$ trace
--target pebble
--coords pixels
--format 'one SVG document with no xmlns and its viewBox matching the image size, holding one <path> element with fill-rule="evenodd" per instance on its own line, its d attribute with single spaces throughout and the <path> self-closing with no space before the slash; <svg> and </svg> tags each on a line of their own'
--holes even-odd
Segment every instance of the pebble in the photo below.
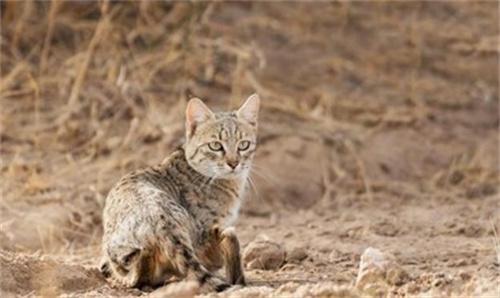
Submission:
<svg viewBox="0 0 500 298">
<path fill-rule="evenodd" d="M 308 254 L 306 249 L 301 247 L 297 247 L 293 249 L 287 254 L 287 262 L 292 263 L 299 263 L 308 257 Z"/>
<path fill-rule="evenodd" d="M 408 279 L 408 275 L 395 260 L 394 256 L 384 253 L 377 249 L 369 247 L 363 253 L 360 258 L 360 262 L 358 274 L 356 281 L 356 287 L 368 294 L 380 294 L 380 292 L 388 291 L 389 286 L 397 285 L 398 286 L 404 284 Z"/>
<path fill-rule="evenodd" d="M 286 253 L 283 247 L 279 244 L 270 240 L 268 237 L 263 236 L 256 239 L 248 244 L 245 248 L 243 252 L 243 261 L 247 269 L 275 270 L 281 267 L 285 260 Z"/>
</svg>

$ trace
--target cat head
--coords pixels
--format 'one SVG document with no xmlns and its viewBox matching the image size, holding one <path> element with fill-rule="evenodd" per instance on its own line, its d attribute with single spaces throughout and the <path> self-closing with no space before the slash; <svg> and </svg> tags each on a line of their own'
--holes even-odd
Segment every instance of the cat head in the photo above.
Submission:
<svg viewBox="0 0 500 298">
<path fill-rule="evenodd" d="M 186 139 L 185 150 L 186 158 L 190 166 L 200 173 L 211 178 L 233 179 L 248 174 L 256 148 L 258 113 L 260 101 L 258 94 L 254 94 L 248 98 L 245 102 L 237 111 L 214 113 L 198 98 L 194 98 L 189 101 L 186 111 Z"/>
</svg>

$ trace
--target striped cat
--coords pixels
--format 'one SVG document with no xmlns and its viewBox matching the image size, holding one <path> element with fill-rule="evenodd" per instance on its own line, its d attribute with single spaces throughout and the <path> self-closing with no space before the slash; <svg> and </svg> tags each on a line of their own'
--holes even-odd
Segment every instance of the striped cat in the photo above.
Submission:
<svg viewBox="0 0 500 298">
<path fill-rule="evenodd" d="M 221 291 L 233 284 L 245 284 L 240 254 L 239 242 L 233 228 L 241 204 L 243 192 L 256 148 L 257 120 L 260 99 L 255 93 L 248 98 L 238 111 L 214 113 L 198 98 L 190 99 L 186 111 L 186 141 L 182 148 L 175 151 L 159 165 L 133 172 L 125 176 L 116 184 L 107 197 L 103 215 L 104 234 L 103 239 L 103 255 L 100 268 L 104 276 L 127 287 L 158 286 L 170 281 L 186 278 L 195 279 L 204 287 L 210 290 Z M 224 267 L 226 272 L 226 280 L 217 276 L 214 271 Z"/>
</svg>

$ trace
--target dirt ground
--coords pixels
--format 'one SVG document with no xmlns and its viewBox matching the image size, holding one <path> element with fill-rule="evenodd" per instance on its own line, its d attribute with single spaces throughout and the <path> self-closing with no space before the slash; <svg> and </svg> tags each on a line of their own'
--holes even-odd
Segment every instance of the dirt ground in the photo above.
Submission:
<svg viewBox="0 0 500 298">
<path fill-rule="evenodd" d="M 107 296 L 191 296 L 197 289 L 189 282 L 146 291 L 109 286 L 97 270 L 101 236 L 101 210 L 109 188 L 127 171 L 160 162 L 183 138 L 183 112 L 188 98 L 195 94 L 217 109 L 235 108 L 247 95 L 257 91 L 262 99 L 258 152 L 246 201 L 236 228 L 244 249 L 258 237 L 269 237 L 286 251 L 286 261 L 275 270 L 246 269 L 249 285 L 207 297 L 358 297 L 362 296 L 493 297 L 500 296 L 499 99 L 499 33 L 498 2 L 480 2 L 274 3 L 46 2 L 2 2 L 0 107 L 1 116 L 0 285 L 0 296 Z M 361 255 L 369 246 L 393 255 L 407 276 L 403 281 L 378 287 L 361 288 L 356 282 Z"/>
</svg>

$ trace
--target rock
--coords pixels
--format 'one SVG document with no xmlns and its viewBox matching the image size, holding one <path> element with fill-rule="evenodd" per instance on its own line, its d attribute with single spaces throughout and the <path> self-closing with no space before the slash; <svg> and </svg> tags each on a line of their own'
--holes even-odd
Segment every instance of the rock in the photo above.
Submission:
<svg viewBox="0 0 500 298">
<path fill-rule="evenodd" d="M 387 273 L 386 274 L 386 278 L 387 282 L 391 285 L 399 286 L 404 284 L 408 279 L 409 278 L 408 273 L 399 266 L 395 266 L 392 268 L 388 269 Z"/>
<path fill-rule="evenodd" d="M 472 274 L 468 272 L 463 271 L 459 271 L 459 274 L 458 274 L 461 279 L 465 281 L 470 280 L 472 278 Z"/>
<path fill-rule="evenodd" d="M 308 254 L 306 249 L 301 247 L 297 247 L 293 249 L 287 254 L 287 262 L 292 263 L 299 263 L 308 257 Z"/>
<path fill-rule="evenodd" d="M 387 291 L 389 286 L 400 285 L 404 284 L 408 280 L 408 275 L 397 263 L 394 256 L 384 253 L 377 249 L 369 247 L 361 256 L 358 275 L 356 281 L 356 287 L 366 293 L 378 296 Z"/>
<path fill-rule="evenodd" d="M 286 264 L 282 267 L 281 267 L 280 271 L 287 271 L 296 270 L 300 267 L 298 265 L 294 264 Z"/>
<path fill-rule="evenodd" d="M 420 285 L 414 282 L 411 282 L 405 285 L 406 291 L 403 291 L 410 294 L 415 294 L 422 290 L 421 289 Z"/>
<path fill-rule="evenodd" d="M 328 261 L 332 263 L 338 263 L 342 256 L 340 251 L 334 249 L 330 252 L 328 257 Z"/>
<path fill-rule="evenodd" d="M 243 252 L 243 261 L 247 269 L 254 269 L 273 270 L 277 269 L 281 267 L 285 260 L 285 251 L 281 245 L 268 239 L 268 238 L 264 236 L 257 239 L 249 243 L 246 247 Z"/>
<path fill-rule="evenodd" d="M 462 267 L 467 265 L 468 264 L 467 259 L 458 259 L 460 260 L 456 260 L 449 262 L 449 266 L 452 267 Z"/>
</svg>

